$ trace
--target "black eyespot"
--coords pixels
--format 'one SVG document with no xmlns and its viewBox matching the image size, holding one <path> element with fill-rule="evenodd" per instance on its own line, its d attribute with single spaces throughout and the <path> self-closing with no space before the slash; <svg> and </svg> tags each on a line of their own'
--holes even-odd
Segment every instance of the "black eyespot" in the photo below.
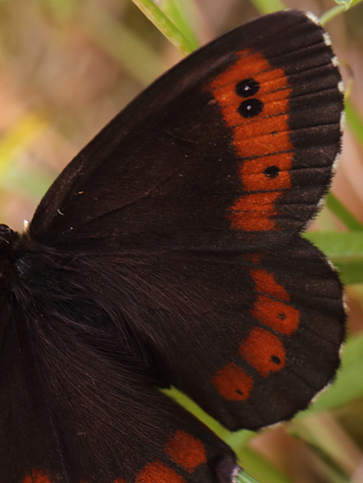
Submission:
<svg viewBox="0 0 363 483">
<path fill-rule="evenodd" d="M 279 313 L 277 317 L 281 320 L 282 320 L 282 321 L 286 319 L 286 314 L 282 312 L 283 313 Z"/>
<path fill-rule="evenodd" d="M 240 395 L 243 395 L 243 393 L 240 389 L 236 389 L 235 392 Z"/>
<path fill-rule="evenodd" d="M 275 355 L 273 355 L 272 357 L 271 355 L 271 360 L 274 364 L 279 365 L 281 364 L 281 361 L 279 357 Z"/>
<path fill-rule="evenodd" d="M 259 82 L 252 78 L 248 78 L 241 81 L 236 84 L 235 89 L 236 94 L 241 97 L 250 97 L 256 95 L 260 88 L 260 86 Z"/>
<path fill-rule="evenodd" d="M 265 169 L 264 172 L 265 175 L 270 178 L 275 178 L 279 175 L 280 169 L 278 166 L 272 165 L 274 166 L 270 166 Z"/>
<path fill-rule="evenodd" d="M 245 118 L 250 118 L 256 116 L 262 112 L 264 104 L 258 99 L 254 98 L 250 99 L 248 99 L 242 102 L 239 107 L 238 111 L 241 116 Z"/>
</svg>

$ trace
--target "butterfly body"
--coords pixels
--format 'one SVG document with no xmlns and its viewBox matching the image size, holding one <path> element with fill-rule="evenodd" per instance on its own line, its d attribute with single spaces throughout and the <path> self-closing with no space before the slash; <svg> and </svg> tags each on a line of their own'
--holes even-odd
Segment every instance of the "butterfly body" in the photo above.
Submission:
<svg viewBox="0 0 363 483">
<path fill-rule="evenodd" d="M 344 337 L 344 312 L 339 278 L 321 252 L 299 235 L 316 211 L 332 177 L 332 165 L 340 150 L 342 98 L 340 75 L 322 29 L 302 13 L 291 11 L 263 17 L 230 33 L 190 56 L 151 86 L 110 123 L 64 170 L 42 200 L 26 232 L 20 235 L 1 225 L 2 309 L 0 390 L 0 481 L 14 483 L 137 483 L 232 482 L 237 468 L 233 451 L 158 388 L 175 385 L 231 431 L 241 428 L 256 429 L 289 418 L 308 405 L 314 395 L 331 381 L 339 364 L 339 349 Z"/>
</svg>

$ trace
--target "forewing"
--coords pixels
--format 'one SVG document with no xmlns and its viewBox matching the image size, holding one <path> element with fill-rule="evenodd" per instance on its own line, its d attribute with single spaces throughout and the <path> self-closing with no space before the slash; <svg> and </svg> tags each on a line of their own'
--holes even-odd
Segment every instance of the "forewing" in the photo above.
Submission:
<svg viewBox="0 0 363 483">
<path fill-rule="evenodd" d="M 196 52 L 159 79 L 120 114 L 70 163 L 43 199 L 30 226 L 30 234 L 37 241 L 59 247 L 115 247 L 148 250 L 162 246 L 166 248 L 215 247 L 260 248 L 270 244 L 281 246 L 301 229 L 317 210 L 317 205 L 330 182 L 333 162 L 340 148 L 340 123 L 343 100 L 339 87 L 341 79 L 324 31 L 301 12 L 281 12 L 254 21 L 235 30 Z"/>
</svg>

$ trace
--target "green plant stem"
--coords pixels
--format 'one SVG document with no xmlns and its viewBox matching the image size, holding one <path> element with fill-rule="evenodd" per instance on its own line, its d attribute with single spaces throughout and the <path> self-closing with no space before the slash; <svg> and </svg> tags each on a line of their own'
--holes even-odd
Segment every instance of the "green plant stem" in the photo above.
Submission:
<svg viewBox="0 0 363 483">
<path fill-rule="evenodd" d="M 346 7 L 342 5 L 338 5 L 325 12 L 320 18 L 320 24 L 323 26 L 331 20 L 338 15 L 342 13 L 346 10 Z"/>
</svg>

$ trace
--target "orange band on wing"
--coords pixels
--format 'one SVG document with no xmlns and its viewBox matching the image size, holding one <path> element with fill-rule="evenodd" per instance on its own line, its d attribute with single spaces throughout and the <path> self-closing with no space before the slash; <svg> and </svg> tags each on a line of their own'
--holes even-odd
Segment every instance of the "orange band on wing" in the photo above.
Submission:
<svg viewBox="0 0 363 483">
<path fill-rule="evenodd" d="M 285 366 L 285 349 L 280 339 L 275 335 L 261 328 L 253 328 L 247 338 L 240 347 L 240 356 L 244 359 L 265 378 L 270 372 L 279 371 Z"/>
<path fill-rule="evenodd" d="M 293 147 L 289 135 L 289 97 L 291 89 L 283 69 L 273 67 L 261 53 L 245 50 L 236 53 L 236 62 L 214 79 L 207 88 L 212 92 L 220 107 L 224 120 L 233 133 L 233 143 L 236 153 L 241 159 L 239 174 L 243 190 L 251 193 L 241 195 L 230 208 L 228 216 L 234 229 L 249 231 L 264 231 L 277 229 L 274 219 L 277 213 L 275 208 L 277 199 L 282 195 L 284 190 L 291 188 L 290 170 L 292 166 Z"/>
<path fill-rule="evenodd" d="M 242 401 L 248 399 L 248 398 L 253 387 L 253 381 L 252 377 L 234 363 L 230 363 L 219 370 L 215 376 L 211 380 L 212 384 L 222 397 L 229 400 L 236 401 Z"/>
<path fill-rule="evenodd" d="M 266 156 L 259 158 L 245 160 L 240 168 L 240 176 L 244 183 L 244 188 L 249 191 L 268 190 L 278 190 L 292 187 L 291 184 L 289 169 L 291 169 L 291 157 L 290 153 L 281 153 L 281 154 Z M 265 174 L 265 170 L 272 166 L 276 166 L 280 171 L 278 177 L 267 177 Z"/>
<path fill-rule="evenodd" d="M 262 231 L 275 229 L 275 224 L 273 220 L 273 217 L 276 213 L 274 206 L 274 201 L 279 197 L 280 193 L 278 192 L 263 192 L 246 195 L 240 198 L 232 205 L 229 217 L 234 228 L 249 231 Z"/>
<path fill-rule="evenodd" d="M 47 473 L 40 472 L 36 470 L 32 470 L 30 474 L 26 475 L 25 479 L 24 477 L 23 483 L 52 483 Z"/>
<path fill-rule="evenodd" d="M 284 288 L 276 282 L 272 273 L 270 273 L 263 269 L 259 269 L 257 270 L 251 270 L 250 273 L 252 277 L 256 284 L 256 291 L 259 293 L 271 296 L 277 298 L 281 300 L 290 301 L 290 297 Z"/>
<path fill-rule="evenodd" d="M 196 467 L 206 462 L 207 460 L 205 447 L 200 440 L 181 430 L 178 430 L 170 441 L 166 444 L 165 450 L 171 459 L 185 470 L 192 473 Z"/>
<path fill-rule="evenodd" d="M 266 296 L 260 295 L 257 299 L 251 312 L 253 316 L 263 324 L 284 335 L 291 335 L 298 327 L 300 319 L 300 312 L 292 306 Z"/>
<path fill-rule="evenodd" d="M 161 461 L 154 461 L 144 466 L 138 474 L 135 480 L 135 483 L 185 483 L 185 479 Z"/>
</svg>

